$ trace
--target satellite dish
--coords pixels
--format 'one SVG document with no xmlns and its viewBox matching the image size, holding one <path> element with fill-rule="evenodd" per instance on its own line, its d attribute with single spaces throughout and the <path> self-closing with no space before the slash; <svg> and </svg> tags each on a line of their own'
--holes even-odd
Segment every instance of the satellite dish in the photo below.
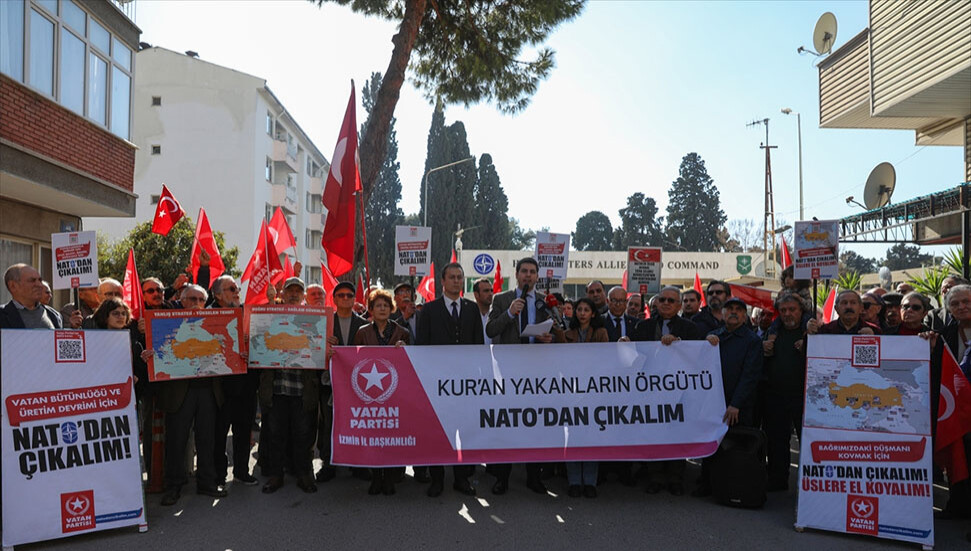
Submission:
<svg viewBox="0 0 971 551">
<path fill-rule="evenodd" d="M 813 35 L 813 43 L 818 56 L 830 53 L 835 42 L 837 31 L 837 21 L 835 15 L 830 12 L 825 12 L 819 19 L 816 24 Z"/>
<path fill-rule="evenodd" d="M 867 180 L 864 191 L 864 201 L 866 208 L 870 210 L 883 207 L 888 204 L 894 190 L 895 182 L 895 170 L 892 164 L 888 162 L 883 162 L 876 166 L 871 172 Z"/>
</svg>

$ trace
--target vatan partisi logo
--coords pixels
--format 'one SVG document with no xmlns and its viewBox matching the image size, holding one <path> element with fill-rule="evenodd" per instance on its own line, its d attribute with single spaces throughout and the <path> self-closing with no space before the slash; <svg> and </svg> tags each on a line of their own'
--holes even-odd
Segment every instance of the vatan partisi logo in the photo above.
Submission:
<svg viewBox="0 0 971 551">
<path fill-rule="evenodd" d="M 481 275 L 488 275 L 492 273 L 495 266 L 495 261 L 491 255 L 483 253 L 476 256 L 473 261 L 473 267 L 476 272 Z"/>
<path fill-rule="evenodd" d="M 351 385 L 358 398 L 366 403 L 383 403 L 388 400 L 398 387 L 398 374 L 392 363 L 386 360 L 369 358 L 358 362 L 354 367 L 351 374 Z"/>
<path fill-rule="evenodd" d="M 96 523 L 94 507 L 94 490 L 87 490 L 64 493 L 60 494 L 61 500 L 62 533 L 68 533 L 96 528 Z"/>
</svg>

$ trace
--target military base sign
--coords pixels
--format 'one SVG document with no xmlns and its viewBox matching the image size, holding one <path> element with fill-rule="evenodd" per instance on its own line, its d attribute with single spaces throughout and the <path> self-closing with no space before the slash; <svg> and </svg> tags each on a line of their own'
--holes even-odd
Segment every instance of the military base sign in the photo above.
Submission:
<svg viewBox="0 0 971 551">
<path fill-rule="evenodd" d="M 551 347 L 499 346 L 336 347 L 330 372 L 334 389 L 333 464 L 359 466 L 433 465 L 437 464 L 613 460 L 654 460 L 703 457 L 714 453 L 727 429 L 722 419 L 725 409 L 718 349 L 708 343 L 683 341 L 666 346 L 653 342 L 563 344 Z"/>
<path fill-rule="evenodd" d="M 656 294 L 660 292 L 662 257 L 662 249 L 658 247 L 628 247 L 628 291 L 643 294 Z"/>
<path fill-rule="evenodd" d="M 907 541 L 934 546 L 929 348 L 927 341 L 915 336 L 892 336 L 813 335 L 808 342 L 805 406 L 800 455 L 797 530 L 807 527 Z"/>
<path fill-rule="evenodd" d="M 432 235 L 430 227 L 405 226 L 395 226 L 395 260 L 394 275 L 401 276 L 424 276 L 429 274 L 431 259 L 431 241 Z"/>
<path fill-rule="evenodd" d="M 92 287 L 97 288 L 99 283 L 96 231 L 87 232 L 72 232 L 51 234 L 52 251 L 52 289 L 88 288 Z"/>
<path fill-rule="evenodd" d="M 127 331 L 66 331 L 2 329 L 2 427 L 3 547 L 11 546 L 132 525 L 147 529 L 138 446 L 138 425 L 134 403 L 130 339 Z"/>
<path fill-rule="evenodd" d="M 814 221 L 798 221 L 794 223 L 794 252 L 793 256 L 794 272 L 794 278 L 806 280 L 815 279 L 834 279 L 838 277 L 838 267 L 839 220 L 826 220 Z"/>
</svg>

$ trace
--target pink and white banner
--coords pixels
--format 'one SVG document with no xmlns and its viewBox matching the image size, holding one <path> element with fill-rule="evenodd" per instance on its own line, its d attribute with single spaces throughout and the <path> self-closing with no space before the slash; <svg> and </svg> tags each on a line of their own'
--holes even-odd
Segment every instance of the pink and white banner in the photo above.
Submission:
<svg viewBox="0 0 971 551">
<path fill-rule="evenodd" d="M 333 464 L 361 466 L 432 465 L 438 464 L 616 460 L 657 460 L 711 456 L 728 428 L 721 422 L 725 410 L 718 349 L 705 342 L 682 341 L 666 347 L 657 342 L 601 343 L 513 346 L 336 347 L 331 367 L 334 391 Z"/>
</svg>

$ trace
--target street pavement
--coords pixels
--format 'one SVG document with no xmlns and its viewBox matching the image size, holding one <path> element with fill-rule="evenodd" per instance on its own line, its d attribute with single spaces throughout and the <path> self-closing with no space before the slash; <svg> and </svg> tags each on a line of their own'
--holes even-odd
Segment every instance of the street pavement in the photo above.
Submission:
<svg viewBox="0 0 971 551">
<path fill-rule="evenodd" d="M 520 466 L 514 470 L 508 495 L 494 497 L 490 491 L 494 479 L 478 467 L 474 480 L 479 496 L 473 499 L 451 490 L 451 469 L 446 469 L 446 490 L 439 498 L 427 498 L 425 487 L 407 475 L 394 496 L 368 496 L 368 483 L 351 477 L 344 467 L 335 480 L 319 485 L 317 494 L 304 494 L 290 477 L 277 493 L 263 496 L 259 487 L 228 482 L 229 497 L 218 500 L 194 494 L 191 480 L 177 506 L 161 507 L 159 495 L 147 495 L 149 530 L 144 534 L 131 527 L 22 546 L 16 549 L 68 549 L 72 551 L 116 549 L 147 551 L 321 549 L 455 549 L 468 550 L 571 549 L 739 549 L 826 550 L 851 549 L 919 549 L 915 544 L 811 530 L 798 533 L 793 529 L 796 506 L 795 476 L 787 493 L 771 493 L 763 509 L 749 510 L 721 506 L 710 499 L 645 493 L 643 480 L 635 488 L 623 486 L 612 477 L 599 487 L 599 498 L 567 498 L 564 478 L 548 479 L 549 495 L 538 495 L 525 488 L 525 473 Z M 971 529 L 971 522 L 936 521 L 936 549 L 971 549 L 964 534 Z M 935 486 L 935 504 L 939 509 L 946 500 L 946 490 Z M 700 467 L 690 464 L 686 480 L 694 481 Z"/>
</svg>

